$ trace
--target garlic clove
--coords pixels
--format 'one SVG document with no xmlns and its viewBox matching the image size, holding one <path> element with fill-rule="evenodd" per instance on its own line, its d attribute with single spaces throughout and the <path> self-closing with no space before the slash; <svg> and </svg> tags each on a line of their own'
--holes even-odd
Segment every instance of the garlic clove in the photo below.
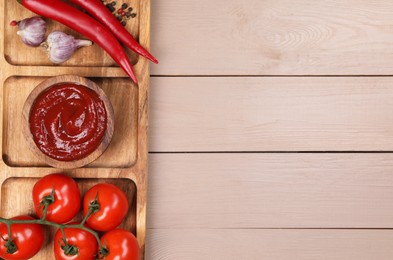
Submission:
<svg viewBox="0 0 393 260">
<path fill-rule="evenodd" d="M 29 46 L 34 47 L 38 47 L 45 39 L 45 35 L 47 27 L 46 26 L 46 22 L 41 17 L 35 16 L 36 17 L 27 18 L 17 22 L 18 28 L 17 34 L 19 35 L 23 43 L 24 43 Z"/>
<path fill-rule="evenodd" d="M 49 58 L 53 63 L 58 64 L 62 63 L 68 60 L 78 48 L 92 45 L 92 42 L 88 40 L 75 39 L 74 37 L 65 33 L 58 31 L 50 33 L 46 41 L 42 46 L 46 48 Z"/>
</svg>

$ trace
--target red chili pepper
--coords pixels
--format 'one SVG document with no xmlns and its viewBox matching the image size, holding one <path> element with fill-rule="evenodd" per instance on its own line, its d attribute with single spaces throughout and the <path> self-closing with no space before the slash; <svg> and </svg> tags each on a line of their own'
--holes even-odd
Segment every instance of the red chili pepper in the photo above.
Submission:
<svg viewBox="0 0 393 260">
<path fill-rule="evenodd" d="M 84 9 L 105 26 L 122 42 L 129 48 L 135 52 L 141 55 L 154 62 L 154 63 L 158 63 L 157 59 L 153 56 L 134 39 L 131 34 L 127 31 L 110 11 L 106 7 L 100 0 L 71 0 L 69 1 L 77 5 L 78 5 Z M 117 12 L 121 12 L 122 8 Z"/>
<path fill-rule="evenodd" d="M 79 10 L 59 0 L 17 0 L 18 2 L 31 11 L 39 15 L 59 22 L 80 33 L 99 45 L 102 48 L 119 64 L 135 83 L 137 83 L 137 79 L 135 75 L 131 64 L 125 52 L 115 36 L 100 23 L 93 18 Z"/>
</svg>

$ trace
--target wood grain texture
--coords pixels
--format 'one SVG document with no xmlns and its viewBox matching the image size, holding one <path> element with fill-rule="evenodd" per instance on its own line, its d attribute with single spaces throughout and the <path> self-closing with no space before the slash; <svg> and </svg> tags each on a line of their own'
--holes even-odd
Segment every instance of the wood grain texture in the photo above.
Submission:
<svg viewBox="0 0 393 260">
<path fill-rule="evenodd" d="M 250 0 L 246 1 L 238 0 L 195 1 L 191 0 L 180 1 L 174 0 L 153 1 L 152 14 L 152 49 L 160 61 L 160 66 L 153 66 L 152 73 L 158 75 L 348 75 L 393 74 L 393 21 L 390 16 L 393 11 L 393 4 L 390 0 L 366 1 L 349 0 L 345 1 L 335 0 L 320 1 L 310 0 L 300 0 L 295 3 L 290 0 Z"/>
<path fill-rule="evenodd" d="M 132 54 L 131 59 L 135 64 L 134 69 L 139 81 L 138 87 L 129 79 L 125 77 L 125 73 L 105 54 L 95 46 L 81 50 L 68 62 L 59 66 L 52 66 L 41 51 L 17 44 L 19 40 L 13 28 L 8 27 L 9 20 L 33 15 L 14 2 L 0 0 L 0 13 L 4 15 L 4 23 L 0 23 L 0 34 L 3 40 L 0 44 L 0 92 L 1 107 L 0 120 L 0 143 L 2 158 L 0 162 L 0 184 L 3 190 L 7 189 L 7 181 L 13 180 L 18 183 L 18 191 L 26 191 L 31 183 L 31 178 L 38 178 L 53 172 L 64 172 L 74 178 L 82 179 L 92 179 L 96 182 L 109 179 L 127 180 L 123 187 L 128 184 L 135 188 L 136 193 L 129 198 L 135 201 L 134 211 L 130 212 L 131 222 L 129 226 L 136 234 L 141 250 L 142 259 L 144 259 L 146 227 L 147 161 L 148 92 L 150 71 L 148 60 L 141 58 L 136 59 Z M 76 75 L 93 79 L 100 84 L 114 106 L 115 120 L 121 121 L 122 127 L 115 128 L 114 134 L 111 145 L 95 163 L 94 168 L 80 168 L 72 170 L 61 170 L 57 168 L 41 167 L 43 163 L 33 158 L 22 135 L 20 121 L 23 104 L 33 87 L 45 78 L 66 74 Z M 132 26 L 127 26 L 143 46 L 149 49 L 150 39 L 150 1 L 131 0 L 132 3 L 137 3 L 133 10 L 138 14 L 138 22 Z M 6 193 L 2 193 L 0 199 L 1 216 L 7 210 L 5 197 Z M 47 246 L 39 259 L 53 259 L 52 251 Z M 49 27 L 53 29 L 62 29 L 63 27 L 50 22 Z M 23 202 L 23 197 L 20 193 L 15 194 L 17 202 Z M 13 208 L 18 211 L 23 208 Z M 19 206 L 27 206 L 25 203 Z"/>
<path fill-rule="evenodd" d="M 150 154 L 149 203 L 148 228 L 199 228 L 203 229 L 214 228 L 382 228 L 392 228 L 393 211 L 391 206 L 393 202 L 393 154 L 238 154 Z"/>
<path fill-rule="evenodd" d="M 156 77 L 152 79 L 151 134 L 150 151 L 354 151 L 393 151 L 393 87 L 391 77 L 285 77 L 281 78 L 267 77 L 248 77 L 244 78 L 230 77 L 217 78 L 213 77 L 200 78 Z"/>
<path fill-rule="evenodd" d="M 248 229 L 244 230 L 196 229 L 169 230 L 165 229 L 148 229 L 146 260 L 173 260 L 177 259 L 188 260 L 266 260 L 313 260 L 317 259 L 330 260 L 344 259 L 349 260 L 389 260 L 393 258 L 393 231 L 389 230 L 268 230 Z"/>
</svg>

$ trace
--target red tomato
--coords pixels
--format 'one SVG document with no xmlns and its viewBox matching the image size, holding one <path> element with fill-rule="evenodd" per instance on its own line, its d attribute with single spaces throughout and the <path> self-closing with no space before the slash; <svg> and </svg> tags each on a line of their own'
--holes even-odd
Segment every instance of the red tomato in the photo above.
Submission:
<svg viewBox="0 0 393 260">
<path fill-rule="evenodd" d="M 38 224 L 12 224 L 11 227 L 12 239 L 16 245 L 17 251 L 12 254 L 8 254 L 5 245 L 7 239 L 8 241 L 8 232 L 6 224 L 0 222 L 0 233 L 3 239 L 0 239 L 0 257 L 7 260 L 18 259 L 29 259 L 39 252 L 43 245 L 44 241 L 44 230 L 42 226 Z M 11 219 L 15 220 L 31 220 L 35 218 L 28 216 L 18 216 Z"/>
<path fill-rule="evenodd" d="M 90 233 L 81 229 L 75 228 L 64 228 L 67 244 L 73 246 L 77 247 L 78 251 L 76 255 L 66 255 L 64 251 L 61 247 L 65 245 L 63 239 L 61 230 L 57 231 L 54 238 L 54 252 L 56 260 L 69 260 L 73 259 L 86 260 L 92 260 L 96 259 L 98 247 L 97 241 L 95 237 Z"/>
<path fill-rule="evenodd" d="M 98 184 L 94 186 L 86 192 L 83 203 L 83 208 L 85 217 L 89 209 L 90 202 L 94 201 L 97 196 L 100 209 L 89 217 L 87 221 L 88 225 L 95 230 L 102 231 L 109 231 L 115 228 L 120 225 L 126 215 L 128 211 L 128 201 L 126 195 L 117 187 L 111 184 Z"/>
<path fill-rule="evenodd" d="M 47 216 L 46 219 L 53 222 L 60 223 L 65 223 L 71 221 L 79 211 L 81 204 L 81 200 L 80 191 L 76 182 L 71 178 L 62 174 L 51 174 L 42 178 L 34 185 L 32 193 L 34 205 L 37 216 L 42 217 L 43 211 L 43 206 L 41 203 L 45 196 L 49 196 L 54 188 L 54 202 L 48 206 Z"/>
<path fill-rule="evenodd" d="M 106 245 L 108 251 L 108 255 L 101 259 L 110 260 L 139 260 L 140 256 L 138 241 L 132 233 L 122 229 L 115 229 L 103 235 L 100 240 L 102 245 Z"/>
</svg>

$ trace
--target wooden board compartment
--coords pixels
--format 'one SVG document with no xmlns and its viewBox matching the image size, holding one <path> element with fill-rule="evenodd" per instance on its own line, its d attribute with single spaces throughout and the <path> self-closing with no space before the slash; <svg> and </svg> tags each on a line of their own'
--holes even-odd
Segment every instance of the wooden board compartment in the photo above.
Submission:
<svg viewBox="0 0 393 260">
<path fill-rule="evenodd" d="M 3 217 L 9 218 L 20 215 L 34 215 L 34 210 L 31 198 L 31 192 L 34 185 L 38 178 L 31 178 L 23 177 L 19 178 L 15 177 L 11 177 L 4 181 L 1 187 L 1 210 L 4 212 Z M 129 213 L 123 222 L 120 227 L 132 231 L 135 235 L 136 231 L 136 186 L 130 179 L 107 179 L 103 178 L 81 179 L 76 178 L 79 187 L 82 195 L 90 188 L 94 185 L 100 183 L 110 183 L 115 185 L 125 192 L 129 201 Z M 54 259 L 53 250 L 53 236 L 57 229 L 53 228 L 45 227 L 46 231 L 46 241 L 43 248 L 33 259 Z M 72 221 L 80 221 L 82 218 L 82 214 L 80 214 Z"/>
<path fill-rule="evenodd" d="M 89 78 L 102 88 L 110 100 L 115 112 L 115 131 L 111 142 L 108 148 L 103 155 L 87 167 L 118 167 L 122 168 L 131 167 L 136 161 L 137 154 L 138 94 L 138 88 L 126 78 Z M 45 162 L 39 160 L 29 149 L 28 144 L 25 140 L 22 132 L 21 119 L 24 101 L 35 86 L 48 77 L 10 77 L 5 81 L 3 89 L 3 152 L 2 156 L 5 163 L 10 166 L 29 167 L 46 167 Z"/>
<path fill-rule="evenodd" d="M 10 20 L 19 20 L 35 15 L 14 1 L 0 0 L 0 11 L 3 15 L 3 19 L 0 23 L 0 34 L 4 38 L 0 43 L 0 92 L 1 107 L 0 116 L 0 148 L 2 156 L 0 160 L 0 216 L 5 217 L 33 213 L 31 194 L 31 188 L 38 179 L 48 174 L 61 172 L 75 178 L 83 190 L 97 183 L 106 182 L 113 183 L 125 190 L 130 202 L 130 211 L 123 227 L 136 234 L 141 250 L 143 260 L 144 258 L 146 227 L 146 192 L 147 166 L 148 92 L 150 68 L 148 61 L 127 50 L 127 54 L 134 66 L 134 70 L 140 83 L 136 86 L 107 54 L 96 45 L 79 49 L 70 60 L 60 65 L 51 64 L 46 54 L 40 47 L 34 48 L 24 45 L 16 34 L 17 28 L 9 26 Z M 21 130 L 21 114 L 24 102 L 32 89 L 40 82 L 50 77 L 67 74 L 85 77 L 97 83 L 110 99 L 115 113 L 114 134 L 110 145 L 103 155 L 94 162 L 82 168 L 67 170 L 49 167 L 35 157 L 29 150 Z M 141 45 L 149 49 L 150 39 L 150 0 L 127 0 L 126 3 L 133 7 L 136 18 L 128 20 L 126 27 Z M 48 27 L 47 35 L 54 30 L 59 30 L 73 35 L 78 38 L 86 38 L 56 22 L 46 19 Z M 34 259 L 46 260 L 53 259 L 50 241 Z M 118 9 L 121 3 L 117 2 Z"/>
<path fill-rule="evenodd" d="M 35 14 L 31 12 L 14 0 L 12 1 L 5 1 L 5 8 L 4 17 L 4 55 L 7 62 L 13 65 L 24 65 L 33 66 L 52 65 L 45 52 L 41 47 L 34 48 L 26 46 L 19 38 L 16 34 L 18 28 L 16 27 L 9 26 L 10 21 L 14 20 L 19 21 L 25 18 L 35 16 Z M 116 66 L 116 64 L 98 45 L 94 44 L 93 46 L 82 48 L 77 51 L 71 59 L 62 64 L 62 66 L 92 66 Z M 132 7 L 137 16 L 127 21 L 126 27 L 133 35 L 137 40 L 139 34 L 140 16 L 139 12 L 140 8 L 140 0 L 126 0 L 130 7 Z M 46 35 L 54 31 L 61 31 L 74 36 L 79 39 L 86 39 L 86 38 L 65 26 L 52 20 L 46 19 L 47 25 L 47 31 Z M 127 49 L 126 52 L 134 65 L 138 62 L 139 56 Z M 120 1 L 117 5 L 118 9 L 120 6 Z M 94 56 L 90 54 L 94 52 Z"/>
</svg>

